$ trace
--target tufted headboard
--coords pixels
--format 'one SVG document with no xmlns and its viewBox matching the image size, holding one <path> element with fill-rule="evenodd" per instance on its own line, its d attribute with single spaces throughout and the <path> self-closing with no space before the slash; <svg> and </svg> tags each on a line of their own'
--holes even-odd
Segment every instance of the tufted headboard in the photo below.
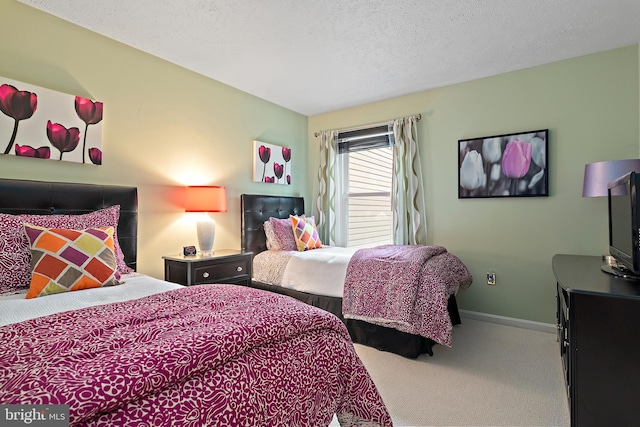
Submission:
<svg viewBox="0 0 640 427">
<path fill-rule="evenodd" d="M 135 271 L 137 262 L 137 187 L 52 182 L 6 179 L 0 179 L 0 213 L 49 215 L 64 214 L 83 214 L 115 205 L 120 205 L 120 215 L 117 232 L 120 245 L 125 257 L 125 263 Z"/>
<path fill-rule="evenodd" d="M 301 197 L 259 195 L 241 194 L 241 248 L 243 252 L 253 252 L 254 255 L 267 249 L 263 223 L 269 218 L 272 217 L 284 219 L 289 217 L 289 215 L 300 215 L 304 214 L 304 199 Z"/>
</svg>

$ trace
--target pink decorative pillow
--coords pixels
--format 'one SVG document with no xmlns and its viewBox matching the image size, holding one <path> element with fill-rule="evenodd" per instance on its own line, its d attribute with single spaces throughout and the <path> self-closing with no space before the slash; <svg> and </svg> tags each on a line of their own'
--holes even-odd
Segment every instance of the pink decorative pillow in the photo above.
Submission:
<svg viewBox="0 0 640 427">
<path fill-rule="evenodd" d="M 268 250 L 281 250 L 278 242 L 270 222 L 268 220 L 263 223 L 266 239 L 266 246 Z"/>
<path fill-rule="evenodd" d="M 24 232 L 24 223 L 29 223 L 38 226 L 50 228 L 64 228 L 80 230 L 95 227 L 112 227 L 117 230 L 120 211 L 120 205 L 115 205 L 111 207 L 80 215 L 34 215 L 28 214 L 14 215 L 0 213 L 0 294 L 15 292 L 29 287 L 31 276 L 31 255 L 28 242 Z M 124 255 L 117 241 L 117 233 L 114 233 L 115 252 L 118 273 L 124 274 L 132 272 L 131 268 L 127 267 L 124 261 Z"/>
<path fill-rule="evenodd" d="M 275 250 L 296 251 L 297 247 L 294 235 L 292 229 L 291 219 L 280 219 L 271 217 L 269 221 L 273 230 L 275 246 L 279 248 Z"/>
<path fill-rule="evenodd" d="M 293 231 L 298 251 L 304 251 L 319 248 L 323 247 L 322 246 L 315 224 L 315 220 L 313 216 L 306 218 L 294 216 L 290 216 L 292 224 L 292 231 Z"/>
</svg>

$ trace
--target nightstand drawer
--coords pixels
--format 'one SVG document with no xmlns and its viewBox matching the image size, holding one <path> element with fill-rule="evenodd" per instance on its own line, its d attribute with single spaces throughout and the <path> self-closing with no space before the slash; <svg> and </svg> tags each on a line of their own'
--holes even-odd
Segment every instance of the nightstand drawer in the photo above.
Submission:
<svg viewBox="0 0 640 427">
<path fill-rule="evenodd" d="M 203 263 L 197 265 L 194 270 L 194 284 L 221 282 L 227 279 L 232 279 L 241 276 L 246 276 L 249 270 L 248 265 L 249 260 L 245 257 L 243 259 L 235 260 L 236 259 L 226 262 L 215 262 L 210 265 L 203 265 Z"/>
<path fill-rule="evenodd" d="M 247 285 L 251 282 L 252 252 L 242 252 L 235 250 L 218 250 L 214 255 L 206 257 L 198 256 L 185 256 L 181 255 L 173 256 L 163 256 L 165 265 L 165 280 L 188 286 L 192 285 L 220 283 L 237 284 Z"/>
</svg>

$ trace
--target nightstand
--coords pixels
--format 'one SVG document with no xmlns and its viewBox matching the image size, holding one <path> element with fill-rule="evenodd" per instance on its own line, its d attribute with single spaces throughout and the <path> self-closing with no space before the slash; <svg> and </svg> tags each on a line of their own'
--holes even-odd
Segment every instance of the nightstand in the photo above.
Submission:
<svg viewBox="0 0 640 427">
<path fill-rule="evenodd" d="M 188 286 L 201 284 L 222 283 L 249 285 L 251 280 L 252 262 L 252 252 L 243 252 L 236 250 L 216 250 L 212 256 L 203 256 L 199 255 L 191 256 L 178 255 L 172 256 L 163 256 L 165 268 L 164 280 Z"/>
</svg>

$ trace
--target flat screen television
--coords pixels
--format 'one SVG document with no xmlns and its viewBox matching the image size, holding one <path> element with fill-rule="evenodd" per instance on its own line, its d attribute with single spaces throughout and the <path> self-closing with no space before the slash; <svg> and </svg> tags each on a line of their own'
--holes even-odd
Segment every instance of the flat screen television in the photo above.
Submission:
<svg viewBox="0 0 640 427">
<path fill-rule="evenodd" d="M 640 183 L 640 176 L 635 172 L 631 172 L 610 182 L 608 186 L 609 249 L 609 254 L 617 261 L 613 264 L 608 263 L 602 267 L 605 272 L 629 278 L 640 279 L 640 209 L 638 195 L 638 187 Z"/>
</svg>

